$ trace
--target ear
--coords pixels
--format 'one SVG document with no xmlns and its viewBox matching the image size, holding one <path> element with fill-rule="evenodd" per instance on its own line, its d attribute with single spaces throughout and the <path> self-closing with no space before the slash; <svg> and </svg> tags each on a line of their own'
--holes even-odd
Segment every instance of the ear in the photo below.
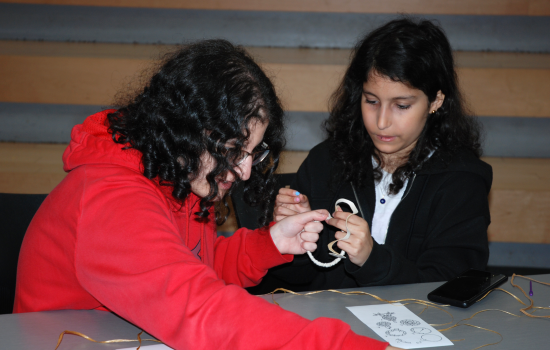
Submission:
<svg viewBox="0 0 550 350">
<path fill-rule="evenodd" d="M 436 95 L 436 97 L 434 101 L 430 104 L 429 113 L 432 113 L 432 111 L 437 111 L 442 105 L 444 101 L 445 97 L 445 95 L 439 90 Z"/>
</svg>

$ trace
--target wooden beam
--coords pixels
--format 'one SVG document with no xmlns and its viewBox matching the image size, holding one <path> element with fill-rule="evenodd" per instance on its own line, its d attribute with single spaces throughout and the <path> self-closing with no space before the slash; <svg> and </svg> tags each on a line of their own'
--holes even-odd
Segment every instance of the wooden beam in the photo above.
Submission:
<svg viewBox="0 0 550 350">
<path fill-rule="evenodd" d="M 5 193 L 19 193 L 40 194 L 49 193 L 64 178 L 66 174 L 63 170 L 63 166 L 61 157 L 67 145 L 61 144 L 42 144 L 20 143 L 6 143 L 2 142 L 0 145 L 0 192 Z"/>
<path fill-rule="evenodd" d="M 402 13 L 427 15 L 432 14 L 459 15 L 512 15 L 535 16 L 550 16 L 550 2 L 543 0 L 448 0 L 444 1 L 432 0 L 389 0 L 385 1 L 373 0 L 266 0 L 259 1 L 255 0 L 128 0 L 1 0 L 5 3 L 15 3 L 84 6 L 103 6 L 149 8 L 197 9 L 208 10 L 276 11 L 303 12 L 369 13 Z"/>
<path fill-rule="evenodd" d="M 1 102 L 107 105 L 111 104 L 118 91 L 131 91 L 149 76 L 141 72 L 154 68 L 156 64 L 144 58 L 104 57 L 22 55 L 0 54 L 0 98 Z M 475 114 L 482 116 L 539 117 L 550 117 L 550 69 L 480 68 L 470 68 L 464 67 L 458 69 L 459 80 Z M 327 101 L 342 77 L 346 66 L 335 64 L 313 64 L 271 63 L 267 62 L 262 65 L 273 79 L 286 109 L 294 111 L 323 112 L 327 111 Z"/>
<path fill-rule="evenodd" d="M 490 241 L 533 243 L 550 243 L 550 190 L 550 159 L 493 158 L 488 157 L 483 159 L 493 167 L 494 179 L 491 193 L 489 197 L 492 222 L 489 231 Z"/>
</svg>

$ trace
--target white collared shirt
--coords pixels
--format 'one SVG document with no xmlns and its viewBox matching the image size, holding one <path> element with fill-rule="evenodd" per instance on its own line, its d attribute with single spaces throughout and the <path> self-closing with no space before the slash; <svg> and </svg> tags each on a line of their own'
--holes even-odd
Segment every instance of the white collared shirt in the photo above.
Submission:
<svg viewBox="0 0 550 350">
<path fill-rule="evenodd" d="M 392 174 L 381 169 L 383 176 L 381 180 L 375 184 L 375 190 L 376 196 L 375 209 L 372 223 L 371 232 L 372 237 L 378 244 L 384 244 L 386 237 L 391 217 L 394 211 L 402 199 L 408 183 L 408 179 L 404 181 L 404 185 L 398 193 L 394 195 L 389 195 L 389 186 L 392 182 Z M 373 157 L 373 166 L 377 165 Z M 384 204 L 381 203 L 381 199 L 385 200 Z"/>
</svg>

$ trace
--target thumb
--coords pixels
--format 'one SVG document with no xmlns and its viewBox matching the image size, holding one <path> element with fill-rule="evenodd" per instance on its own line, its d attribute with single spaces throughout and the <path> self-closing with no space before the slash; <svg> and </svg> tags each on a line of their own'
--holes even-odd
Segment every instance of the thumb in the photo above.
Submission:
<svg viewBox="0 0 550 350">
<path fill-rule="evenodd" d="M 295 222 L 300 224 L 303 225 L 307 224 L 308 222 L 317 221 L 322 221 L 326 219 L 327 218 L 329 214 L 327 210 L 323 209 L 319 209 L 319 210 L 310 211 L 292 216 L 295 218 Z"/>
</svg>

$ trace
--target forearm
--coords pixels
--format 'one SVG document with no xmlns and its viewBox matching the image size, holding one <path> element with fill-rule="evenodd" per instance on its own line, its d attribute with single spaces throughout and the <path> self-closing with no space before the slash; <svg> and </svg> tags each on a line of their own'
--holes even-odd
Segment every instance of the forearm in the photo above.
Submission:
<svg viewBox="0 0 550 350">
<path fill-rule="evenodd" d="M 235 284 L 244 287 L 250 287 L 258 284 L 270 268 L 292 261 L 293 255 L 281 255 L 275 246 L 272 240 L 269 232 L 269 228 L 265 227 L 254 231 L 243 228 L 239 229 L 230 238 L 220 237 L 218 238 L 215 245 L 215 269 L 219 277 L 227 283 Z"/>
<path fill-rule="evenodd" d="M 470 268 L 476 268 L 485 269 L 488 258 L 487 227 L 488 223 L 482 216 L 470 219 L 436 234 L 429 235 L 422 243 L 411 243 L 411 246 L 398 248 L 391 245 L 384 245 L 374 244 L 372 253 L 361 268 L 355 267 L 348 262 L 346 268 L 360 286 L 395 284 L 415 283 L 447 280 Z M 407 252 L 413 259 L 406 257 Z"/>
</svg>

